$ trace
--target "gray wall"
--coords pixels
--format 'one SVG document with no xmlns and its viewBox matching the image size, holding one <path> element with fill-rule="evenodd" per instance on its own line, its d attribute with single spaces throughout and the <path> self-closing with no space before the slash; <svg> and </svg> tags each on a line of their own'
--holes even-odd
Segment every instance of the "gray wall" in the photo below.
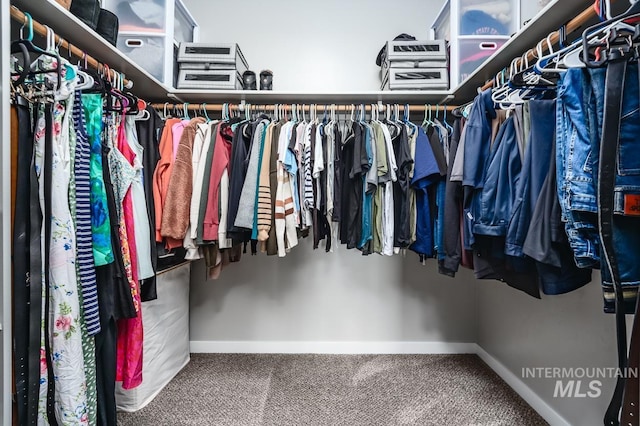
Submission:
<svg viewBox="0 0 640 426">
<path fill-rule="evenodd" d="M 545 297 L 541 300 L 536 300 L 497 282 L 487 282 L 480 286 L 478 292 L 479 314 L 478 344 L 521 379 L 523 368 L 546 367 L 585 367 L 594 368 L 617 367 L 614 316 L 602 313 L 602 295 L 599 283 L 600 277 L 596 272 L 593 282 L 579 290 L 565 295 Z M 598 398 L 554 398 L 555 380 L 540 378 L 523 380 L 529 387 L 572 425 L 589 426 L 601 425 L 615 382 L 611 380 L 603 380 L 602 396 Z"/>
<path fill-rule="evenodd" d="M 307 241 L 284 259 L 246 256 L 240 264 L 230 266 L 218 281 L 205 281 L 202 262 L 195 264 L 192 271 L 190 341 L 378 341 L 475 342 L 519 378 L 523 367 L 615 367 L 614 317 L 602 314 L 598 277 L 588 286 L 574 293 L 535 300 L 498 282 L 477 282 L 469 271 L 461 271 L 454 280 L 439 275 L 432 260 L 426 267 L 418 265 L 414 255 L 405 258 L 362 257 L 356 252 L 324 253 L 320 250 L 313 253 Z M 430 26 L 445 0 L 402 0 L 395 1 L 335 0 L 314 1 L 276 0 L 265 2 L 245 1 L 224 19 L 211 6 L 225 3 L 200 0 L 184 0 L 201 24 L 201 41 L 238 42 L 254 71 L 271 68 L 275 72 L 274 86 L 276 90 L 337 92 L 378 89 L 379 79 L 374 59 L 385 40 L 403 32 L 422 38 L 428 36 Z M 553 399 L 554 381 L 526 379 L 525 384 L 571 424 L 585 426 L 600 424 L 613 386 L 612 381 L 605 382 L 600 399 Z M 538 10 L 539 2 L 524 2 L 523 19 L 531 18 Z"/>
<path fill-rule="evenodd" d="M 341 249 L 333 253 L 325 253 L 323 249 L 312 250 L 311 241 L 305 240 L 285 258 L 244 255 L 239 264 L 231 264 L 217 281 L 205 281 L 203 261 L 193 265 L 191 285 L 191 341 L 237 341 L 404 342 L 476 342 L 476 329 L 470 326 L 476 322 L 476 284 L 467 270 L 455 280 L 439 275 L 432 260 L 425 267 L 419 264 L 417 256 L 411 252 L 403 259 L 400 255 L 392 258 L 375 255 L 364 257 L 357 251 Z"/>
<path fill-rule="evenodd" d="M 415 255 L 408 255 L 406 259 L 375 256 L 364 258 L 357 252 L 324 253 L 320 251 L 313 252 L 305 241 L 305 247 L 295 249 L 285 260 L 262 257 L 244 259 L 240 265 L 232 265 L 218 282 L 204 282 L 202 265 L 194 265 L 192 284 L 191 340 L 272 341 L 396 341 L 475 342 L 475 329 L 466 325 L 474 322 L 474 288 L 464 279 L 454 281 L 438 275 L 433 265 L 420 266 Z M 379 70 L 374 63 L 377 53 L 386 40 L 404 32 L 420 38 L 428 38 L 430 26 L 445 0 L 402 0 L 391 2 L 380 0 L 326 0 L 322 1 L 274 0 L 268 2 L 244 1 L 242 7 L 233 8 L 227 19 L 214 18 L 212 1 L 186 0 L 185 4 L 201 25 L 201 41 L 238 42 L 253 71 L 269 68 L 274 71 L 274 90 L 329 92 L 379 90 Z"/>
</svg>

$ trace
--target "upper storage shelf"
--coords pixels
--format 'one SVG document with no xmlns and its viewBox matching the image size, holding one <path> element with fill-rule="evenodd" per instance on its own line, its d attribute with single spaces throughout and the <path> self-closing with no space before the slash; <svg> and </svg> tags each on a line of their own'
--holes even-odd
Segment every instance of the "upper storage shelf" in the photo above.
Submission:
<svg viewBox="0 0 640 426">
<path fill-rule="evenodd" d="M 167 94 L 170 90 L 106 41 L 76 17 L 53 0 L 11 0 L 15 5 L 24 12 L 30 13 L 34 19 L 50 27 L 60 36 L 67 40 L 72 44 L 117 71 L 124 73 L 127 78 L 132 80 L 134 84 L 132 92 L 148 101 L 163 101 L 167 98 Z"/>
<path fill-rule="evenodd" d="M 553 0 L 528 23 L 515 34 L 479 67 L 453 90 L 454 102 L 459 103 L 467 102 L 473 99 L 477 93 L 477 89 L 483 86 L 485 82 L 494 78 L 496 74 L 509 65 L 514 58 L 521 56 L 530 49 L 534 48 L 537 42 L 547 37 L 550 32 L 557 30 L 589 6 L 593 4 L 593 0 Z M 624 1 L 618 1 L 617 7 L 621 3 L 628 3 Z"/>
<path fill-rule="evenodd" d="M 554 0 L 533 19 L 513 36 L 494 54 L 490 57 L 457 87 L 449 91 L 365 91 L 341 92 L 269 91 L 179 90 L 168 88 L 103 39 L 72 14 L 52 0 L 12 0 L 12 3 L 25 12 L 29 12 L 33 18 L 50 27 L 59 35 L 87 53 L 116 70 L 122 72 L 135 83 L 132 92 L 145 99 L 153 102 L 163 102 L 168 99 L 194 103 L 244 102 L 256 104 L 285 103 L 374 103 L 379 102 L 420 104 L 425 103 L 435 104 L 440 103 L 460 104 L 472 100 L 475 96 L 479 87 L 492 78 L 502 69 L 508 66 L 513 59 L 520 56 L 553 31 L 559 28 L 593 3 L 593 0 Z M 628 5 L 626 1 L 614 1 L 614 13 Z"/>
</svg>

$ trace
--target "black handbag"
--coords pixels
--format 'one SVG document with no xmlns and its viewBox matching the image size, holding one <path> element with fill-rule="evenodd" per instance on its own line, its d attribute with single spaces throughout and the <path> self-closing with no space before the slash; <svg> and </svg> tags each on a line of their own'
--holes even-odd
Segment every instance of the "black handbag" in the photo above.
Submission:
<svg viewBox="0 0 640 426">
<path fill-rule="evenodd" d="M 79 18 L 83 22 L 93 30 L 97 29 L 101 9 L 99 0 L 75 0 L 71 3 L 70 12 Z"/>
<path fill-rule="evenodd" d="M 114 46 L 116 47 L 119 28 L 119 21 L 117 16 L 113 13 L 105 9 L 100 9 L 99 17 L 96 32 L 100 35 L 107 41 Z"/>
</svg>

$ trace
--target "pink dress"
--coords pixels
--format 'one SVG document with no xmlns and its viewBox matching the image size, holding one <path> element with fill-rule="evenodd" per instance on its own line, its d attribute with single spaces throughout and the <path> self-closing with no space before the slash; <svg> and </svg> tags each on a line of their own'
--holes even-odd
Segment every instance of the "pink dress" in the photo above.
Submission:
<svg viewBox="0 0 640 426">
<path fill-rule="evenodd" d="M 134 216 L 131 187 L 128 187 L 122 203 L 122 216 L 120 222 L 120 236 L 127 278 L 130 285 L 131 293 L 137 314 L 135 318 L 118 320 L 116 381 L 122 381 L 123 389 L 132 389 L 142 384 L 143 338 L 143 331 L 141 303 L 137 267 L 137 255 L 133 220 Z M 117 148 L 133 169 L 135 154 L 126 141 L 124 117 L 118 126 L 117 139 Z"/>
</svg>

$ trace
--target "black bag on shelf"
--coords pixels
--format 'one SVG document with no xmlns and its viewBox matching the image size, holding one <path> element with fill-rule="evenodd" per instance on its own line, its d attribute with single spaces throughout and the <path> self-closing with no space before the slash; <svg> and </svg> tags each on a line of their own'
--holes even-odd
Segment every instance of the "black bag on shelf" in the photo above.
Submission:
<svg viewBox="0 0 640 426">
<path fill-rule="evenodd" d="M 99 17 L 96 32 L 100 35 L 107 41 L 114 46 L 116 47 L 119 28 L 119 21 L 117 16 L 113 13 L 105 9 L 100 9 Z"/>
<path fill-rule="evenodd" d="M 99 0 L 73 0 L 72 4 L 71 2 L 70 12 L 76 16 L 93 30 L 97 29 L 101 9 Z"/>
</svg>

